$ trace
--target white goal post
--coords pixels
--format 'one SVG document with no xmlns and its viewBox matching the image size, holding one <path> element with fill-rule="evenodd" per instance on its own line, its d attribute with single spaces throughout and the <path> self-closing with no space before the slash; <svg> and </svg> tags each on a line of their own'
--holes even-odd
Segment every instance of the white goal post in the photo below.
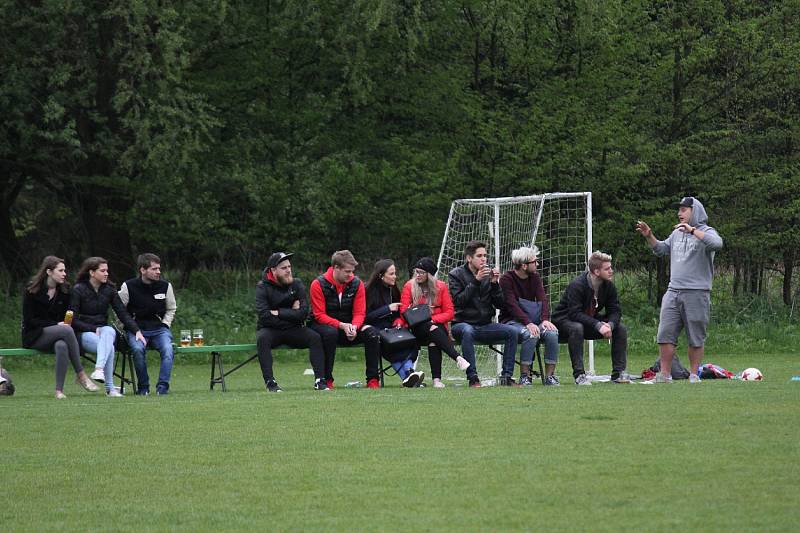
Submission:
<svg viewBox="0 0 800 533">
<path fill-rule="evenodd" d="M 465 262 L 464 249 L 469 240 L 480 240 L 487 243 L 490 263 L 503 273 L 511 268 L 511 251 L 522 246 L 538 246 L 540 253 L 539 271 L 550 299 L 551 313 L 568 283 L 576 276 L 585 271 L 588 259 L 592 252 L 592 205 L 590 192 L 572 193 L 553 193 L 516 197 L 470 199 L 458 199 L 452 203 L 438 259 L 438 277 L 447 283 L 449 271 Z M 476 347 L 478 370 L 482 380 L 490 380 L 500 374 L 501 358 L 488 348 Z M 443 378 L 463 379 L 463 373 L 447 358 L 443 359 Z M 589 342 L 589 374 L 594 375 L 594 346 Z"/>
</svg>

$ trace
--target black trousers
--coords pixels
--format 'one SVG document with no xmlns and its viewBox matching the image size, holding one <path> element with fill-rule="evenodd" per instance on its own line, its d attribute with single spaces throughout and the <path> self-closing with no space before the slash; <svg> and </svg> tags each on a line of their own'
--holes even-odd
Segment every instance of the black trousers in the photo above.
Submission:
<svg viewBox="0 0 800 533">
<path fill-rule="evenodd" d="M 273 379 L 273 365 L 272 348 L 279 345 L 285 345 L 295 348 L 309 348 L 309 359 L 314 372 L 315 378 L 319 379 L 323 377 L 324 371 L 324 354 L 322 341 L 318 333 L 304 326 L 299 326 L 283 330 L 270 328 L 262 328 L 257 331 L 257 350 L 259 362 L 265 382 Z"/>
<path fill-rule="evenodd" d="M 442 352 L 444 351 L 451 359 L 456 360 L 460 355 L 455 348 L 444 326 L 440 324 L 436 324 L 436 328 L 431 331 L 431 322 L 426 322 L 411 329 L 417 340 L 419 346 L 423 346 L 428 345 L 428 353 L 431 369 L 431 374 L 432 378 L 441 378 L 442 369 Z"/>
<path fill-rule="evenodd" d="M 596 340 L 605 338 L 595 328 L 585 328 L 582 323 L 565 320 L 555 324 L 559 331 L 559 342 L 568 344 L 573 371 L 573 378 L 585 373 L 583 361 L 583 348 L 584 340 Z M 611 347 L 612 369 L 612 379 L 616 379 L 627 366 L 627 332 L 625 326 L 621 323 L 616 325 L 612 332 Z"/>
<path fill-rule="evenodd" d="M 378 379 L 379 375 L 380 353 L 380 338 L 377 328 L 369 327 L 359 330 L 355 338 L 351 341 L 342 330 L 334 327 L 315 323 L 308 326 L 320 335 L 324 354 L 324 378 L 333 380 L 333 370 L 337 346 L 352 346 L 363 344 L 365 353 L 366 379 Z"/>
</svg>

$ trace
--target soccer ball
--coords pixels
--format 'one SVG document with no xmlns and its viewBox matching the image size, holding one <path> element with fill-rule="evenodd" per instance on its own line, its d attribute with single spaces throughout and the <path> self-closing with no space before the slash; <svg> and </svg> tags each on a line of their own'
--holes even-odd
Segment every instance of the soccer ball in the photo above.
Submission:
<svg viewBox="0 0 800 533">
<path fill-rule="evenodd" d="M 763 378 L 761 371 L 755 368 L 748 368 L 741 372 L 740 376 L 741 380 L 748 381 L 761 381 Z"/>
</svg>

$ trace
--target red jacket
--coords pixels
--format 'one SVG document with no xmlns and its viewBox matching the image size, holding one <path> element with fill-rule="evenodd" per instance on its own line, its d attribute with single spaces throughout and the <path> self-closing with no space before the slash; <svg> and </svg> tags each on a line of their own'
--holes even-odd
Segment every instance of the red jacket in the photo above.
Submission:
<svg viewBox="0 0 800 533">
<path fill-rule="evenodd" d="M 431 306 L 432 322 L 436 324 L 447 324 L 454 318 L 455 312 L 454 305 L 451 298 L 447 284 L 437 278 L 436 282 L 437 292 L 437 297 L 435 303 Z M 416 282 L 412 279 L 405 283 L 401 296 L 401 303 L 400 310 L 401 314 L 407 309 L 412 306 L 412 283 Z M 401 317 L 400 325 L 406 326 L 405 322 Z M 424 296 L 419 303 L 426 303 Z"/>
<path fill-rule="evenodd" d="M 312 314 L 315 320 L 320 324 L 328 325 L 338 329 L 340 321 L 328 315 L 324 295 L 318 279 L 315 279 L 310 286 L 310 294 Z M 353 304 L 353 314 L 351 322 L 356 328 L 360 329 L 364 322 L 366 314 L 366 301 L 364 284 L 360 283 Z M 340 297 L 345 288 L 355 279 L 355 276 L 343 285 L 338 284 L 333 277 L 333 268 L 330 266 L 323 276 L 329 282 L 335 287 Z"/>
</svg>

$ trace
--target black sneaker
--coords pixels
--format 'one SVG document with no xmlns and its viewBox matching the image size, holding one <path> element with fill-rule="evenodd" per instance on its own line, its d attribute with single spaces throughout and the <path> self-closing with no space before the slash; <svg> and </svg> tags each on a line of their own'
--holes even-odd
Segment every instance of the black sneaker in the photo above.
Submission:
<svg viewBox="0 0 800 533">
<path fill-rule="evenodd" d="M 618 375 L 619 376 L 613 377 L 612 377 L 611 381 L 616 384 L 630 384 L 631 380 L 628 373 L 627 372 L 623 372 Z"/>
<path fill-rule="evenodd" d="M 138 396 L 149 396 L 150 392 L 149 389 L 138 389 L 135 394 Z"/>
<path fill-rule="evenodd" d="M 500 386 L 510 386 L 515 387 L 519 386 L 513 378 L 514 377 L 506 376 L 501 376 L 498 382 Z"/>
<path fill-rule="evenodd" d="M 317 379 L 314 384 L 313 389 L 316 390 L 321 391 L 325 391 L 330 390 L 327 385 L 326 381 L 323 379 Z"/>
<path fill-rule="evenodd" d="M 481 383 L 477 375 L 472 377 L 468 378 L 469 387 L 474 388 L 479 388 L 481 387 Z"/>
<path fill-rule="evenodd" d="M 533 385 L 531 377 L 527 374 L 522 374 L 519 381 L 519 386 L 531 386 Z"/>
<path fill-rule="evenodd" d="M 266 382 L 266 387 L 269 393 L 270 392 L 282 392 L 282 390 L 275 380 L 273 379 Z"/>
<path fill-rule="evenodd" d="M 417 386 L 420 381 L 420 373 L 423 377 L 425 375 L 420 372 L 411 372 L 402 382 L 403 387 L 412 388 Z"/>
</svg>

